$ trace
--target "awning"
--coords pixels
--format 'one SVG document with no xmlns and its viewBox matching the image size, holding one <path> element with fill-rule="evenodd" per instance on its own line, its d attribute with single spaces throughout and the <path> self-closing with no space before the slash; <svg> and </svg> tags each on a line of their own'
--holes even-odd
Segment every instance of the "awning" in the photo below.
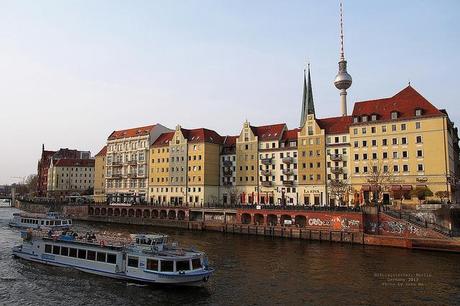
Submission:
<svg viewBox="0 0 460 306">
<path fill-rule="evenodd" d="M 371 188 L 372 191 L 376 191 L 380 190 L 380 186 L 376 185 L 372 185 Z"/>
<path fill-rule="evenodd" d="M 413 190 L 412 189 L 412 185 L 402 185 L 402 190 L 407 191 Z"/>
<path fill-rule="evenodd" d="M 370 191 L 370 185 L 362 185 L 361 188 L 362 191 Z"/>
<path fill-rule="evenodd" d="M 401 185 L 391 185 L 391 191 L 397 191 L 401 190 Z"/>
</svg>

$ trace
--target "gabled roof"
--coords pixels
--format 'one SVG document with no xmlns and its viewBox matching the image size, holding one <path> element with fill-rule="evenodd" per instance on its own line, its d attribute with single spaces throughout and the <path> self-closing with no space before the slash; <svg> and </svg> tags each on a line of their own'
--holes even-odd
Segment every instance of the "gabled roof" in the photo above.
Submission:
<svg viewBox="0 0 460 306">
<path fill-rule="evenodd" d="M 56 161 L 55 160 L 54 165 L 56 167 L 94 167 L 95 163 L 95 160 L 93 159 L 60 159 Z"/>
<path fill-rule="evenodd" d="M 107 146 L 105 146 L 99 151 L 100 152 L 96 154 L 96 157 L 101 156 L 106 156 L 107 150 Z"/>
<path fill-rule="evenodd" d="M 300 128 L 298 128 L 291 130 L 287 130 L 283 133 L 282 140 L 283 141 L 288 141 L 297 140 L 298 136 L 298 132 L 302 131 L 301 130 Z"/>
<path fill-rule="evenodd" d="M 377 120 L 391 120 L 391 112 L 396 111 L 398 112 L 398 119 L 415 118 L 415 109 L 422 109 L 422 116 L 438 116 L 444 114 L 434 106 L 412 87 L 409 85 L 392 97 L 374 100 L 355 102 L 352 116 L 360 116 L 367 115 L 369 116 L 374 114 L 378 116 Z"/>
<path fill-rule="evenodd" d="M 148 125 L 150 126 L 146 126 L 128 129 L 122 130 L 114 131 L 109 135 L 108 140 L 118 139 L 132 137 L 147 135 L 149 135 L 151 131 L 156 125 Z"/>
<path fill-rule="evenodd" d="M 349 131 L 349 127 L 352 123 L 352 117 L 350 116 L 342 116 L 338 117 L 335 117 L 319 119 L 316 120 L 321 129 L 324 129 L 326 134 L 341 134 L 348 133 Z"/>
<path fill-rule="evenodd" d="M 196 129 L 181 129 L 182 132 L 184 136 L 188 141 L 190 143 L 197 143 L 206 142 L 211 143 L 222 144 L 223 142 L 223 137 L 213 130 L 211 130 L 204 128 L 198 128 Z"/>
<path fill-rule="evenodd" d="M 223 143 L 224 147 L 231 147 L 236 145 L 236 138 L 237 140 L 238 136 L 224 136 Z"/>
<path fill-rule="evenodd" d="M 251 130 L 253 131 L 254 135 L 258 136 L 258 140 L 260 141 L 264 141 L 277 140 L 281 139 L 283 131 L 287 128 L 285 123 L 281 123 L 281 124 L 268 125 L 256 127 L 254 126 L 250 126 Z"/>
<path fill-rule="evenodd" d="M 165 132 L 167 133 L 162 133 L 155 141 L 152 145 L 153 148 L 153 146 L 156 147 L 167 146 L 169 145 L 169 141 L 171 141 L 175 133 L 176 132 Z"/>
</svg>

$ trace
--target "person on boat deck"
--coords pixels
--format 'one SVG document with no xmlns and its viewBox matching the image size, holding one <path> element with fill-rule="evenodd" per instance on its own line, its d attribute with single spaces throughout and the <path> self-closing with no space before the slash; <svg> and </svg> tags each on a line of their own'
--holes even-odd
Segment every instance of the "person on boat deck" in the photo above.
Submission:
<svg viewBox="0 0 460 306">
<path fill-rule="evenodd" d="M 51 229 L 49 230 L 47 235 L 49 236 L 47 237 L 51 237 L 53 234 L 53 230 Z"/>
</svg>

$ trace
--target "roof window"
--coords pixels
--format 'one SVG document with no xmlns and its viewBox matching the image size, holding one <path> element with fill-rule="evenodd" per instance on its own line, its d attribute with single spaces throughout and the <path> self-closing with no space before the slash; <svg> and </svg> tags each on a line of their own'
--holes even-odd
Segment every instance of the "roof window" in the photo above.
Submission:
<svg viewBox="0 0 460 306">
<path fill-rule="evenodd" d="M 392 111 L 391 114 L 391 119 L 397 119 L 398 117 L 398 112 L 396 111 Z"/>
</svg>

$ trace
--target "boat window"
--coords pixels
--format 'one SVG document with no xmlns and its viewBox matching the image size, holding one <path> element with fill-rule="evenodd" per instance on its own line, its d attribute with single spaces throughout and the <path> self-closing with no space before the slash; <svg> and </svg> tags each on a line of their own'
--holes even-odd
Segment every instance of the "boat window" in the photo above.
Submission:
<svg viewBox="0 0 460 306">
<path fill-rule="evenodd" d="M 94 251 L 88 250 L 87 253 L 87 259 L 89 260 L 93 260 L 93 262 L 96 258 L 96 252 Z"/>
<path fill-rule="evenodd" d="M 200 258 L 196 258 L 192 259 L 192 267 L 193 269 L 197 269 L 201 268 L 201 263 Z"/>
<path fill-rule="evenodd" d="M 52 253 L 52 246 L 48 244 L 45 244 L 45 253 Z"/>
<path fill-rule="evenodd" d="M 68 247 L 61 247 L 61 255 L 64 256 L 68 256 Z"/>
<path fill-rule="evenodd" d="M 77 255 L 77 249 L 73 248 L 70 248 L 69 252 L 69 256 L 71 257 L 75 257 L 76 259 Z"/>
<path fill-rule="evenodd" d="M 107 256 L 107 262 L 112 264 L 116 264 L 116 255 L 111 253 L 108 253 Z"/>
<path fill-rule="evenodd" d="M 53 254 L 55 254 L 59 255 L 60 253 L 60 247 L 58 246 L 53 246 Z"/>
<path fill-rule="evenodd" d="M 128 265 L 129 267 L 133 267 L 138 268 L 139 264 L 139 260 L 138 257 L 130 256 L 128 256 Z"/>
<path fill-rule="evenodd" d="M 174 270 L 173 265 L 173 261 L 166 261 L 162 260 L 161 263 L 161 271 L 164 272 L 173 272 Z"/>
<path fill-rule="evenodd" d="M 60 220 L 56 220 L 55 223 L 55 225 L 61 225 L 61 221 Z"/>
<path fill-rule="evenodd" d="M 86 250 L 80 249 L 78 249 L 78 258 L 82 259 L 86 259 Z"/>
<path fill-rule="evenodd" d="M 149 259 L 151 258 L 147 259 L 147 269 L 150 270 L 154 271 L 158 271 L 158 260 L 154 259 Z"/>
<path fill-rule="evenodd" d="M 176 261 L 176 271 L 185 271 L 190 270 L 190 261 L 188 260 L 182 260 L 180 261 Z"/>
<path fill-rule="evenodd" d="M 67 223 L 66 219 L 65 221 L 64 219 L 62 222 L 63 225 L 66 225 Z"/>
<path fill-rule="evenodd" d="M 97 261 L 101 262 L 105 262 L 106 260 L 106 253 L 102 252 L 97 252 Z"/>
<path fill-rule="evenodd" d="M 72 224 L 72 221 L 70 220 L 68 220 L 68 224 Z"/>
<path fill-rule="evenodd" d="M 49 221 L 50 225 L 54 225 L 54 221 Z"/>
<path fill-rule="evenodd" d="M 41 224 L 42 225 L 44 225 L 44 221 L 42 219 Z"/>
<path fill-rule="evenodd" d="M 25 223 L 23 218 L 22 220 L 21 218 L 21 223 Z"/>
<path fill-rule="evenodd" d="M 46 221 L 46 225 L 49 225 L 49 221 Z"/>
</svg>

